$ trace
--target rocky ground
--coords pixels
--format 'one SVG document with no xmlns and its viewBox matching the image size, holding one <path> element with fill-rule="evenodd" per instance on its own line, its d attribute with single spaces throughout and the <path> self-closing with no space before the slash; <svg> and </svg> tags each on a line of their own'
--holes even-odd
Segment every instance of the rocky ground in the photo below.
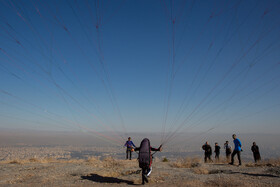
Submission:
<svg viewBox="0 0 280 187">
<path fill-rule="evenodd" d="M 137 185 L 141 185 L 141 176 L 137 161 L 136 159 L 132 160 L 116 160 L 110 157 L 101 160 L 95 157 L 84 160 L 58 160 L 49 158 L 45 159 L 38 159 L 34 158 L 27 160 L 1 161 L 0 166 L 0 186 L 88 186 L 116 186 Z M 212 163 L 206 164 L 202 163 L 200 159 L 180 159 L 182 160 L 162 162 L 162 160 L 156 160 L 153 164 L 153 171 L 149 179 L 149 186 L 280 186 L 280 168 L 278 164 L 272 163 L 265 163 L 257 165 L 250 163 L 245 163 L 241 166 L 232 166 L 225 163 Z"/>
</svg>

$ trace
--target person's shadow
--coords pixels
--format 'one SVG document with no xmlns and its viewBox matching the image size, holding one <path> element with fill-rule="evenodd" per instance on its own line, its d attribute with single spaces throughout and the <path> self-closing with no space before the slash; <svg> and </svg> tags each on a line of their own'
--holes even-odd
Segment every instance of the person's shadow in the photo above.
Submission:
<svg viewBox="0 0 280 187">
<path fill-rule="evenodd" d="M 134 185 L 134 182 L 133 181 L 125 180 L 113 177 L 107 177 L 101 176 L 97 174 L 93 174 L 93 173 L 91 174 L 86 176 L 82 176 L 80 177 L 84 180 L 89 180 L 94 182 L 103 183 L 125 183 L 129 185 Z"/>
<path fill-rule="evenodd" d="M 279 176 L 268 174 L 259 174 L 253 173 L 239 172 L 231 172 L 231 174 L 241 174 L 250 176 L 263 177 L 269 177 L 276 178 L 280 178 Z"/>
</svg>

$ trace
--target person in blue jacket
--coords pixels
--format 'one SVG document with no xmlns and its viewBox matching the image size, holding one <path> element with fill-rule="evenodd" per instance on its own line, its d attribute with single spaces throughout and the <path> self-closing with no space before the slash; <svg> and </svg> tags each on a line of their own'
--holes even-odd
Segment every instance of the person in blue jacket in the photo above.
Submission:
<svg viewBox="0 0 280 187">
<path fill-rule="evenodd" d="M 127 140 L 124 146 L 127 147 L 126 154 L 126 159 L 128 159 L 128 155 L 129 155 L 129 159 L 131 160 L 131 156 L 133 151 L 134 150 L 132 149 L 136 147 L 132 141 L 131 142 L 131 137 L 128 137 L 128 142 Z"/>
<path fill-rule="evenodd" d="M 242 144 L 241 146 L 241 141 L 237 138 L 236 134 L 233 134 L 232 136 L 234 140 L 233 141 L 233 142 L 235 146 L 234 150 L 231 155 L 231 163 L 229 164 L 233 165 L 234 163 L 234 155 L 235 157 L 236 153 L 239 161 L 239 165 L 241 165 L 241 157 L 240 155 L 242 150 L 241 148 Z"/>
</svg>

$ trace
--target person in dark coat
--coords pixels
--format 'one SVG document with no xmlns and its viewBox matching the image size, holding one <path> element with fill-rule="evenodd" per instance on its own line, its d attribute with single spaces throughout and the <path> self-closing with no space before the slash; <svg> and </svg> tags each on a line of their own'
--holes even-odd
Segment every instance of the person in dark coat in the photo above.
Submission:
<svg viewBox="0 0 280 187">
<path fill-rule="evenodd" d="M 148 178 L 152 171 L 152 162 L 153 156 L 152 151 L 158 152 L 156 151 L 162 151 L 162 146 L 161 144 L 159 148 L 155 148 L 150 145 L 150 141 L 148 138 L 144 138 L 141 142 L 140 147 L 136 147 L 133 151 L 137 151 L 139 152 L 138 157 L 139 166 L 142 170 L 142 183 L 144 186 L 145 182 L 148 183 Z"/>
<path fill-rule="evenodd" d="M 207 162 L 207 160 L 212 162 L 211 156 L 212 154 L 212 149 L 208 142 L 206 142 L 202 147 L 203 151 L 204 149 L 205 155 L 204 160 L 206 164 Z"/>
<path fill-rule="evenodd" d="M 251 148 L 251 150 L 252 150 L 255 162 L 256 163 L 261 160 L 260 151 L 259 153 L 259 148 L 256 144 L 256 142 L 253 142 L 253 144 Z"/>
<path fill-rule="evenodd" d="M 219 161 L 220 149 L 220 147 L 216 141 L 215 146 L 215 151 L 214 149 L 215 154 L 215 157 L 216 161 Z"/>
</svg>

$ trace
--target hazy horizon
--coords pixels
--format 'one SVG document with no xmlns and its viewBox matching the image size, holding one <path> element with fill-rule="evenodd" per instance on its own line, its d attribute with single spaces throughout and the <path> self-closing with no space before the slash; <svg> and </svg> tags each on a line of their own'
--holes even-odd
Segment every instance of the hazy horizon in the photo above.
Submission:
<svg viewBox="0 0 280 187">
<path fill-rule="evenodd" d="M 70 153 L 71 153 L 72 157 L 79 157 L 83 158 L 89 155 L 95 156 L 102 155 L 110 155 L 117 158 L 124 158 L 125 152 L 125 148 L 123 147 L 125 140 L 120 143 L 114 143 L 98 138 L 87 133 L 79 132 L 62 132 L 13 130 L 1 130 L 0 135 L 0 148 L 5 148 L 9 147 L 14 148 L 19 151 L 24 147 L 28 149 L 44 147 L 51 149 L 65 150 Z M 203 151 L 201 147 L 207 140 L 214 150 L 214 143 L 218 142 L 221 147 L 221 156 L 224 156 L 223 144 L 227 139 L 233 147 L 231 134 L 216 133 L 206 134 L 202 136 L 198 134 L 177 133 L 177 138 L 163 146 L 164 151 L 161 153 L 157 153 L 157 157 L 179 158 L 180 157 L 190 157 L 194 156 L 203 157 Z M 237 134 L 242 143 L 243 152 L 242 153 L 243 160 L 252 160 L 251 146 L 253 141 L 257 142 L 263 159 L 280 158 L 280 146 L 278 142 L 280 141 L 280 136 L 275 134 L 246 134 Z M 131 133 L 130 135 L 135 145 L 138 146 L 143 138 L 149 138 L 153 147 L 158 147 L 161 142 L 161 133 Z"/>
</svg>

